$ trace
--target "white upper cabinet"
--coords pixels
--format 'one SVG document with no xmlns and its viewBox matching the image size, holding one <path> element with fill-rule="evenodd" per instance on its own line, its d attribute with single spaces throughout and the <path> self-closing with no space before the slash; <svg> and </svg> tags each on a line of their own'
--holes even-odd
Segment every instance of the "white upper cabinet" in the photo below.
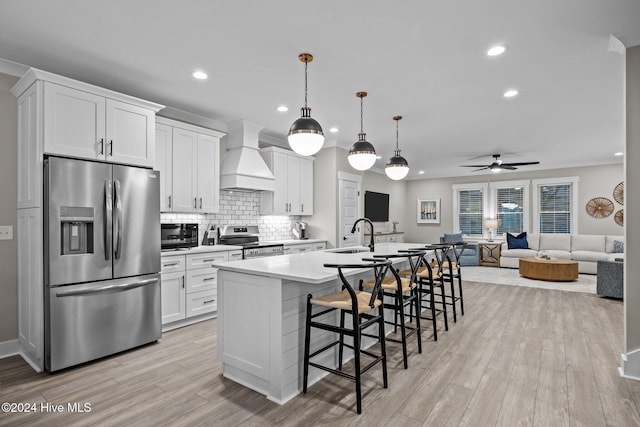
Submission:
<svg viewBox="0 0 640 427">
<path fill-rule="evenodd" d="M 290 151 L 274 147 L 269 147 L 261 150 L 261 154 L 274 176 L 275 180 L 275 188 L 274 192 L 264 191 L 260 193 L 261 201 L 261 214 L 288 215 L 313 215 L 313 158 L 300 156 Z"/>
<path fill-rule="evenodd" d="M 148 167 L 153 166 L 155 151 L 155 113 L 164 106 L 36 69 L 30 69 L 11 90 L 19 99 L 35 87 L 38 106 L 41 112 L 40 117 L 30 125 L 40 133 L 35 145 L 41 149 L 42 153 Z"/>
<path fill-rule="evenodd" d="M 156 161 L 153 169 L 160 171 L 161 179 L 161 212 L 167 212 L 217 213 L 219 209 L 220 139 L 224 133 L 164 118 L 158 117 L 156 127 Z"/>
</svg>

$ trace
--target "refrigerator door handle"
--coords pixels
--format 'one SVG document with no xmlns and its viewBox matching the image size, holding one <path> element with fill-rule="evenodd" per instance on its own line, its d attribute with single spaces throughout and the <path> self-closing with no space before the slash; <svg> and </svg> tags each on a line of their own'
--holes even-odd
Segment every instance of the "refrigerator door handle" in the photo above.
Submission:
<svg viewBox="0 0 640 427">
<path fill-rule="evenodd" d="M 112 236 L 112 213 L 113 209 L 112 194 L 112 184 L 110 179 L 106 179 L 105 182 L 104 209 L 104 216 L 105 218 L 103 228 L 104 226 L 104 252 L 105 260 L 109 260 L 111 256 L 112 248 L 111 250 Z"/>
<path fill-rule="evenodd" d="M 122 240 L 122 211 L 121 188 L 119 179 L 114 181 L 115 207 L 115 229 L 114 231 L 116 240 L 114 244 L 114 258 L 119 259 L 121 254 Z"/>
<path fill-rule="evenodd" d="M 97 288 L 92 288 L 84 289 L 62 292 L 57 292 L 55 297 L 65 297 L 76 296 L 91 295 L 110 292 L 121 292 L 158 282 L 157 277 L 152 279 L 148 279 L 137 282 L 131 283 L 126 283 L 115 285 L 109 285 Z"/>
</svg>

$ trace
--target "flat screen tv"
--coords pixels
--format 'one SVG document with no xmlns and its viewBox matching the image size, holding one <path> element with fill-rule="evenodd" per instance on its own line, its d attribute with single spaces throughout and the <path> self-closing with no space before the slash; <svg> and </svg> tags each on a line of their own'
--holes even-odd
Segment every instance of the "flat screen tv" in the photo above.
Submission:
<svg viewBox="0 0 640 427">
<path fill-rule="evenodd" d="M 389 220 L 389 194 L 367 191 L 365 193 L 365 207 L 364 212 L 366 217 L 375 222 L 385 222 Z"/>
</svg>

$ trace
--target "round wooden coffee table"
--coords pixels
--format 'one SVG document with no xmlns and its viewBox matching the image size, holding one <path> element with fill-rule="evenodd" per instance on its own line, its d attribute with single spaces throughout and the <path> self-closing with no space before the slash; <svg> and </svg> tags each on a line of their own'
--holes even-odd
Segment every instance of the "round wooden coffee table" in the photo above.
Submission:
<svg viewBox="0 0 640 427">
<path fill-rule="evenodd" d="M 572 281 L 578 278 L 578 261 L 563 259 L 553 259 L 549 260 L 540 258 L 529 257 L 531 258 L 519 258 L 519 272 L 523 277 L 540 280 L 551 281 Z"/>
</svg>

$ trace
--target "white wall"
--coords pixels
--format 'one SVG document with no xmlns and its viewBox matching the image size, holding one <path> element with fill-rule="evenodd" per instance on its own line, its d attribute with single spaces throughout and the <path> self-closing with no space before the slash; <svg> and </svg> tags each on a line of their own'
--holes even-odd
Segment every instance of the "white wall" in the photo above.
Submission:
<svg viewBox="0 0 640 427">
<path fill-rule="evenodd" d="M 550 178 L 575 176 L 579 177 L 578 186 L 578 234 L 606 234 L 619 235 L 623 234 L 623 228 L 615 223 L 613 215 L 602 219 L 595 219 L 586 213 L 586 203 L 593 197 L 606 197 L 613 201 L 612 193 L 615 186 L 624 179 L 624 169 L 621 163 L 607 165 L 549 170 L 535 170 L 487 175 L 472 175 L 463 177 L 407 181 L 405 216 L 405 240 L 412 242 L 437 242 L 444 233 L 452 233 L 458 231 L 453 229 L 453 194 L 452 185 L 467 183 L 481 183 L 503 181 Z M 441 224 L 416 224 L 416 202 L 417 198 L 441 198 Z M 533 210 L 532 200 L 533 188 L 530 192 L 531 214 Z M 615 211 L 623 207 L 615 202 Z M 529 217 L 530 224 L 533 224 L 533 218 Z"/>
</svg>

